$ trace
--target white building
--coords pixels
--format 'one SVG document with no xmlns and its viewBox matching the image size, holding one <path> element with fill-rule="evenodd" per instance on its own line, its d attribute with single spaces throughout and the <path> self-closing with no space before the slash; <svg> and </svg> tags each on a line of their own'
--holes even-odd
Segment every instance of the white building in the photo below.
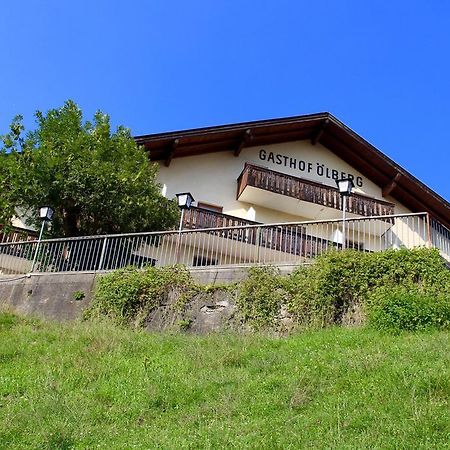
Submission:
<svg viewBox="0 0 450 450">
<path fill-rule="evenodd" d="M 265 246 L 278 251 L 286 244 L 287 234 L 295 233 L 295 240 L 302 240 L 302 245 L 323 249 L 332 246 L 349 246 L 370 251 L 394 246 L 431 245 L 432 240 L 447 232 L 446 227 L 450 227 L 450 204 L 445 200 L 329 113 L 316 114 L 141 136 L 135 138 L 149 153 L 150 159 L 160 164 L 159 179 L 165 195 L 171 198 L 180 192 L 190 192 L 198 203 L 185 215 L 184 229 L 216 228 L 226 226 L 241 226 L 259 223 L 267 224 L 315 221 L 316 231 L 310 223 L 293 231 L 281 226 L 275 235 L 265 237 Z M 366 220 L 348 221 L 345 229 L 337 219 L 342 218 L 342 199 L 336 187 L 336 179 L 352 178 L 355 186 L 346 206 L 347 218 L 373 217 Z M 225 261 L 219 250 L 206 259 L 215 265 Z M 289 254 L 302 253 L 291 236 L 288 246 Z M 194 265 L 201 258 L 193 250 L 185 263 Z M 254 245 L 254 238 L 249 238 L 247 230 L 247 236 L 238 239 Z M 424 216 L 404 216 L 410 213 L 429 213 Z M 311 249 L 302 249 L 307 257 L 315 252 Z"/>
</svg>

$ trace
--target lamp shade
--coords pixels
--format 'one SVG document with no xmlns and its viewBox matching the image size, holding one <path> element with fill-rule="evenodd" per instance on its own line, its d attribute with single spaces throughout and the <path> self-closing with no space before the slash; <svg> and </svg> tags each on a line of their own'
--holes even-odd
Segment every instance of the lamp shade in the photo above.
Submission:
<svg viewBox="0 0 450 450">
<path fill-rule="evenodd" d="M 354 184 L 352 179 L 350 178 L 343 178 L 341 179 L 337 179 L 336 182 L 340 194 L 345 195 L 351 195 Z"/>
<path fill-rule="evenodd" d="M 178 203 L 178 206 L 182 209 L 189 209 L 194 201 L 194 200 L 193 196 L 189 193 L 178 193 L 180 194 L 176 194 Z"/>
<path fill-rule="evenodd" d="M 50 207 L 41 207 L 40 210 L 39 214 L 41 219 L 44 220 L 49 221 L 52 219 L 54 212 L 52 208 Z"/>
</svg>

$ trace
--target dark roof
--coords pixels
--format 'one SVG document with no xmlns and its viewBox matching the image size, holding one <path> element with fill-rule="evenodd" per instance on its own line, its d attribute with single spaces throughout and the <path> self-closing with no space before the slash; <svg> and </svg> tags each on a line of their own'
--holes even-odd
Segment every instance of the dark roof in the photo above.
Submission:
<svg viewBox="0 0 450 450">
<path fill-rule="evenodd" d="M 173 158 L 223 151 L 231 151 L 238 155 L 246 147 L 300 140 L 309 140 L 320 143 L 381 187 L 386 195 L 390 195 L 413 212 L 427 211 L 449 228 L 450 226 L 450 204 L 444 199 L 332 115 L 327 112 L 286 118 L 257 121 L 140 136 L 134 137 L 137 143 L 144 146 L 152 161 L 163 160 L 168 166 Z"/>
</svg>

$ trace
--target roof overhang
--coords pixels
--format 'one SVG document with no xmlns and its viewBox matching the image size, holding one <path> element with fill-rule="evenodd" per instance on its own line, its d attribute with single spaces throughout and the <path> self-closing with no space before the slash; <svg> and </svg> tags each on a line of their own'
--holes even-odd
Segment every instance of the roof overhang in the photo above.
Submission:
<svg viewBox="0 0 450 450">
<path fill-rule="evenodd" d="M 264 120 L 227 125 L 140 136 L 135 137 L 137 144 L 144 146 L 152 161 L 164 161 L 167 166 L 175 158 L 225 151 L 230 151 L 237 155 L 247 147 L 302 140 L 310 140 L 312 144 L 320 143 L 382 188 L 385 196 L 389 195 L 414 212 L 427 211 L 446 226 L 450 228 L 450 203 L 444 199 L 332 115 L 327 112 L 279 119 Z"/>
</svg>

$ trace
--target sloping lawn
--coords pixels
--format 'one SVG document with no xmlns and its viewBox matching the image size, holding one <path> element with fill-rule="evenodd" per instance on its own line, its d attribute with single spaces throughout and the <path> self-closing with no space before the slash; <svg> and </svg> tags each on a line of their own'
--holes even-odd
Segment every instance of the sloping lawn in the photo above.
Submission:
<svg viewBox="0 0 450 450">
<path fill-rule="evenodd" d="M 205 336 L 182 335 L 155 335 L 118 328 L 106 323 L 55 324 L 26 319 L 3 313 L 0 317 L 0 448 L 11 449 L 38 448 L 46 449 L 223 448 L 287 449 L 292 448 L 412 448 L 450 448 L 450 332 L 439 332 L 393 336 L 364 329 L 333 328 L 279 339 L 262 336 L 215 335 Z"/>
</svg>

